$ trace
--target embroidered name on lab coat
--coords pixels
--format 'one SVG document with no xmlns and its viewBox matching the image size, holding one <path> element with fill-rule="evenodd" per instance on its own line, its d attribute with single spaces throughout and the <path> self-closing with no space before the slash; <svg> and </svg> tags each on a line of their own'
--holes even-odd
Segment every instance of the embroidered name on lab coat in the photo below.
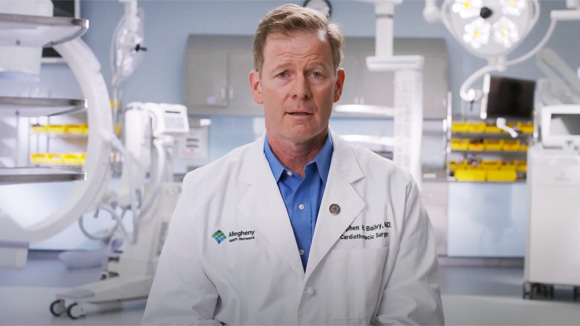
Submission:
<svg viewBox="0 0 580 326">
<path fill-rule="evenodd" d="M 350 225 L 344 233 L 340 237 L 341 240 L 354 240 L 356 239 L 371 240 L 383 238 L 388 238 L 389 234 L 388 230 L 391 228 L 391 222 L 383 222 L 378 224 L 368 225 Z"/>
</svg>

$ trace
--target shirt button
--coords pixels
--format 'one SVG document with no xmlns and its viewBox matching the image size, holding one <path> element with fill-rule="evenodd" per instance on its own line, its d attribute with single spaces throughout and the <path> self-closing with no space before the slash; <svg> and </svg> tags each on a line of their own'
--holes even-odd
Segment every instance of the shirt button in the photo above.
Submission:
<svg viewBox="0 0 580 326">
<path fill-rule="evenodd" d="M 293 174 L 291 171 L 287 171 L 287 175 L 290 176 L 294 175 Z"/>
<path fill-rule="evenodd" d="M 308 287 L 305 291 L 304 293 L 310 296 L 312 296 L 315 292 L 313 288 L 312 287 Z"/>
<path fill-rule="evenodd" d="M 298 208 L 301 210 L 303 210 L 305 206 L 303 204 L 299 204 Z"/>
<path fill-rule="evenodd" d="M 300 256 L 304 255 L 305 251 L 301 249 L 299 251 Z"/>
</svg>

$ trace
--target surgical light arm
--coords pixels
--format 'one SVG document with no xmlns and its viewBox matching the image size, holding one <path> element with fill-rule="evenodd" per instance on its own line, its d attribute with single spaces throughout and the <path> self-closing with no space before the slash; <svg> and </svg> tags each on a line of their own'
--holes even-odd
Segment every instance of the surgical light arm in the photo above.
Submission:
<svg viewBox="0 0 580 326">
<path fill-rule="evenodd" d="M 425 6 L 423 12 L 424 19 L 428 22 L 432 23 L 441 21 L 441 13 L 438 7 L 437 6 L 437 0 L 425 0 Z"/>
<path fill-rule="evenodd" d="M 550 49 L 543 49 L 537 56 L 537 66 L 549 77 L 549 89 L 540 89 L 540 100 L 545 104 L 569 104 L 580 103 L 580 79 L 575 73 L 562 59 L 557 53 Z"/>
</svg>

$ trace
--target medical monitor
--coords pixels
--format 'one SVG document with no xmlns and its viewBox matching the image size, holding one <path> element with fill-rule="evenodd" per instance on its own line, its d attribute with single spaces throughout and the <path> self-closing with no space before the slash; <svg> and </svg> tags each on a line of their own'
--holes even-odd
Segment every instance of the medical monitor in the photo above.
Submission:
<svg viewBox="0 0 580 326">
<path fill-rule="evenodd" d="M 525 80 L 496 76 L 492 76 L 488 74 L 484 79 L 484 86 L 483 88 L 484 96 L 482 100 L 480 115 L 481 119 L 489 119 L 502 118 L 518 120 L 531 120 L 533 115 L 535 85 L 535 81 Z"/>
<path fill-rule="evenodd" d="M 546 147 L 563 147 L 572 145 L 575 146 L 580 147 L 580 105 L 560 105 L 556 106 L 547 106 L 542 108 L 541 115 L 541 130 L 542 144 Z"/>
</svg>

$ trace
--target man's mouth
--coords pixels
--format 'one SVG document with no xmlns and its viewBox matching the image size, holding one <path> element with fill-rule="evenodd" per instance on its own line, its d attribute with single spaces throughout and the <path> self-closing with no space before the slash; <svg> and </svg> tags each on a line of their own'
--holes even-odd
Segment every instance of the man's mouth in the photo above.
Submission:
<svg viewBox="0 0 580 326">
<path fill-rule="evenodd" d="M 301 116 L 312 115 L 311 113 L 305 112 L 288 112 L 288 114 L 297 116 Z"/>
</svg>

